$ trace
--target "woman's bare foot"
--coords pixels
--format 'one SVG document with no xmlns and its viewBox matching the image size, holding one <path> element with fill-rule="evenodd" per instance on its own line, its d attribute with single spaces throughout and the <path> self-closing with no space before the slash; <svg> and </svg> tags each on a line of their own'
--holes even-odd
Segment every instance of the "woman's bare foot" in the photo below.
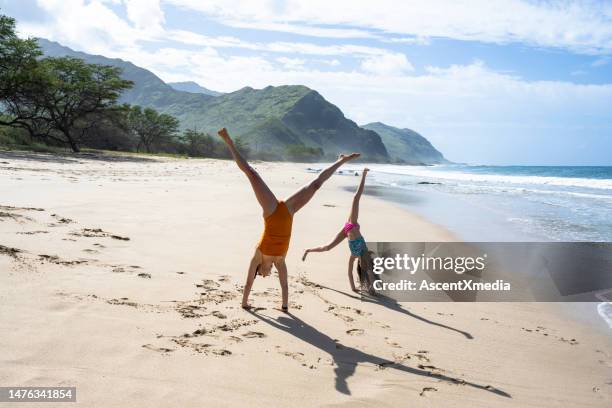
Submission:
<svg viewBox="0 0 612 408">
<path fill-rule="evenodd" d="M 225 127 L 220 129 L 219 129 L 217 133 L 225 142 L 231 142 L 231 139 L 228 132 L 226 128 Z"/>
<path fill-rule="evenodd" d="M 347 155 L 343 154 L 340 154 L 338 158 L 340 160 L 346 162 L 354 159 L 360 156 L 362 154 L 358 153 L 352 153 Z"/>
<path fill-rule="evenodd" d="M 244 304 L 241 305 L 242 309 L 247 310 L 251 310 L 253 307 L 251 305 L 247 304 L 242 303 Z"/>
</svg>

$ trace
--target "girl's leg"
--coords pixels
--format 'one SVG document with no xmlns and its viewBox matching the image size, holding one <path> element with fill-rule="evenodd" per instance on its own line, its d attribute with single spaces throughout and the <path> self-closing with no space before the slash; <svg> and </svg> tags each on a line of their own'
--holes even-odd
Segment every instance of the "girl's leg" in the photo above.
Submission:
<svg viewBox="0 0 612 408">
<path fill-rule="evenodd" d="M 362 173 L 362 177 L 358 188 L 356 192 L 353 200 L 351 212 L 349 218 L 349 223 L 357 223 L 359 210 L 359 204 L 361 196 L 364 190 L 366 176 L 369 169 L 365 168 Z"/>
<path fill-rule="evenodd" d="M 290 210 L 294 214 L 302 208 L 313 196 L 325 181 L 329 179 L 340 166 L 347 162 L 360 156 L 358 153 L 353 153 L 349 155 L 340 155 L 337 161 L 320 173 L 315 180 L 314 180 L 309 184 L 303 187 L 286 200 L 287 205 Z"/>
<path fill-rule="evenodd" d="M 356 258 L 355 256 L 351 255 L 349 259 L 348 272 L 348 276 L 350 285 L 353 292 L 358 292 L 358 290 L 355 285 L 353 275 L 354 262 Z"/>
<path fill-rule="evenodd" d="M 257 250 L 256 252 L 251 260 L 248 271 L 247 278 L 243 291 L 242 306 L 245 309 L 250 307 L 248 303 L 248 298 L 256 275 L 257 267 L 262 261 L 260 253 L 259 255 Z"/>
<path fill-rule="evenodd" d="M 245 174 L 248 178 L 258 201 L 263 210 L 264 217 L 273 213 L 276 208 L 278 201 L 275 196 L 254 168 L 252 168 L 246 160 L 242 156 L 235 146 L 226 129 L 222 128 L 218 133 L 228 147 L 234 160 L 238 166 Z"/>
<path fill-rule="evenodd" d="M 285 258 L 281 258 L 279 261 L 275 261 L 275 265 L 278 271 L 279 275 L 279 279 L 281 287 L 282 297 L 282 309 L 287 311 L 288 303 L 288 274 L 287 267 L 285 262 Z"/>
</svg>

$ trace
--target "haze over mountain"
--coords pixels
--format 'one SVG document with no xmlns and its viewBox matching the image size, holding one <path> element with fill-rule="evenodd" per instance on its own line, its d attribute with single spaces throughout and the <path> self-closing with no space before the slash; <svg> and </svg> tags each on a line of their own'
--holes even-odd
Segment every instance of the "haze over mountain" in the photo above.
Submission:
<svg viewBox="0 0 612 408">
<path fill-rule="evenodd" d="M 374 122 L 362 126 L 363 128 L 372 130 L 379 134 L 388 151 L 392 161 L 402 161 L 408 164 L 434 164 L 449 163 L 444 157 L 425 137 L 414 131 L 406 128 L 402 129 L 390 126 L 380 122 Z"/>
<path fill-rule="evenodd" d="M 134 82 L 134 87 L 121 95 L 120 102 L 154 108 L 177 117 L 183 129 L 191 128 L 214 134 L 218 128 L 225 126 L 233 136 L 243 136 L 254 151 L 283 156 L 289 146 L 302 146 L 322 149 L 327 156 L 349 151 L 360 151 L 366 160 L 377 161 L 396 161 L 413 164 L 441 163 L 445 161 L 442 155 L 424 138 L 415 132 L 405 129 L 397 129 L 378 122 L 361 127 L 345 116 L 340 109 L 326 100 L 316 91 L 302 85 L 270 86 L 259 90 L 248 87 L 227 94 L 211 95 L 211 91 L 191 81 L 168 85 L 151 72 L 127 61 L 83 53 L 44 39 L 38 39 L 40 45 L 46 56 L 69 56 L 83 59 L 89 63 L 104 64 L 120 67 L 123 71 L 122 77 Z"/>
<path fill-rule="evenodd" d="M 196 93 L 201 93 L 213 96 L 218 96 L 223 94 L 220 92 L 214 91 L 204 87 L 193 81 L 185 81 L 181 82 L 168 82 L 167 84 L 176 90 L 187 92 Z"/>
</svg>

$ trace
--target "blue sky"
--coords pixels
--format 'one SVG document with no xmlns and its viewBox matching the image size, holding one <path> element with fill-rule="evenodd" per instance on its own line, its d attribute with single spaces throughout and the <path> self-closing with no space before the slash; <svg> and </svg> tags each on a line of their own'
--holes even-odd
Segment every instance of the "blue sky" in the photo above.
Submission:
<svg viewBox="0 0 612 408">
<path fill-rule="evenodd" d="M 14 1 L 0 0 L 0 12 L 16 17 L 20 35 L 45 37 L 77 50 L 125 59 L 152 71 L 165 81 L 193 80 L 210 89 L 229 92 L 248 85 L 259 89 L 268 85 L 303 84 L 315 89 L 359 124 L 381 121 L 394 126 L 411 128 L 423 134 L 452 161 L 495 164 L 537 164 L 612 165 L 612 2 L 540 2 L 513 0 L 433 1 L 278 1 L 242 0 L 224 1 L 186 0 L 36 0 Z"/>
</svg>

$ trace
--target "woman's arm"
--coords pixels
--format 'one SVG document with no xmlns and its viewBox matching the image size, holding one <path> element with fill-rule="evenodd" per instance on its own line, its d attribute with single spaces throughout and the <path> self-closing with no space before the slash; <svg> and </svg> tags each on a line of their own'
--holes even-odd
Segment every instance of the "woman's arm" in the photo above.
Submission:
<svg viewBox="0 0 612 408">
<path fill-rule="evenodd" d="M 305 260 L 308 253 L 313 252 L 323 252 L 331 250 L 346 238 L 346 233 L 345 235 L 344 230 L 341 230 L 331 242 L 325 245 L 317 247 L 306 249 L 303 255 L 302 260 L 304 261 Z"/>
</svg>

